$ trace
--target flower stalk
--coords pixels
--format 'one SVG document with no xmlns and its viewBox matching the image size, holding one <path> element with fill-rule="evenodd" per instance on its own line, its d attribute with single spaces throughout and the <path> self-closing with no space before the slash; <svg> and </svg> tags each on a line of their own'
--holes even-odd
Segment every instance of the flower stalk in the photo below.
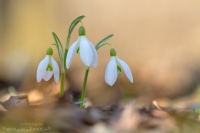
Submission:
<svg viewBox="0 0 200 133">
<path fill-rule="evenodd" d="M 79 101 L 84 101 L 86 91 L 86 87 L 88 75 L 90 67 L 87 67 L 85 73 L 83 84 L 82 89 L 81 96 L 81 100 Z M 81 106 L 79 107 L 83 108 L 84 107 L 83 103 L 79 105 Z"/>
<path fill-rule="evenodd" d="M 59 96 L 61 99 L 64 95 L 65 79 L 65 66 L 62 66 L 65 64 L 62 64 L 61 67 L 61 79 L 60 88 L 60 92 Z"/>
</svg>

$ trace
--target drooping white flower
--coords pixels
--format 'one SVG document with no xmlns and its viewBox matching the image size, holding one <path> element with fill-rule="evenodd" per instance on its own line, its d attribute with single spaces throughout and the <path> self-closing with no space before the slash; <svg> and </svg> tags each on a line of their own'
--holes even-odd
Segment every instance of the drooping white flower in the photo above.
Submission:
<svg viewBox="0 0 200 133">
<path fill-rule="evenodd" d="M 46 56 L 39 64 L 37 70 L 37 77 L 36 75 L 37 82 L 40 82 L 43 78 L 46 82 L 47 81 L 53 76 L 51 75 L 54 75 L 54 79 L 57 84 L 59 81 L 59 76 L 60 74 L 58 65 L 54 59 L 52 55 L 53 55 L 53 51 L 51 47 L 47 49 Z"/>
<path fill-rule="evenodd" d="M 130 81 L 131 82 L 133 83 L 133 79 L 131 71 L 128 65 L 123 61 L 119 59 L 116 55 L 116 53 L 114 49 L 112 48 L 110 51 L 110 55 L 111 57 L 109 62 L 106 68 L 105 75 L 105 82 L 111 86 L 115 83 L 118 75 L 118 73 L 122 72 L 122 68 L 123 70 L 125 73 L 125 74 Z"/>
<path fill-rule="evenodd" d="M 73 43 L 69 49 L 66 60 L 66 67 L 69 68 L 74 57 L 74 55 L 75 53 L 80 54 L 80 57 L 83 63 L 88 67 L 92 65 L 92 66 L 96 67 L 98 62 L 98 59 L 97 52 L 93 44 L 89 41 L 85 35 L 85 29 L 82 25 L 79 29 L 79 36 L 78 40 Z"/>
</svg>

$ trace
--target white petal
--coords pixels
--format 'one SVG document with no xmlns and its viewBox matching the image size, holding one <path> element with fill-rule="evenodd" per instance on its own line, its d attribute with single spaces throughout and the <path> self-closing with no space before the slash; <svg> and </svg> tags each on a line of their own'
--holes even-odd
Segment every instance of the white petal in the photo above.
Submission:
<svg viewBox="0 0 200 133">
<path fill-rule="evenodd" d="M 79 39 L 73 43 L 69 49 L 69 50 L 67 54 L 66 63 L 67 70 L 69 68 L 74 57 L 74 55 L 76 52 L 76 50 L 79 45 L 78 46 Z"/>
<path fill-rule="evenodd" d="M 98 62 L 98 59 L 97 52 L 93 44 L 87 39 L 91 46 L 93 53 L 93 55 L 92 66 L 96 67 Z"/>
<path fill-rule="evenodd" d="M 117 57 L 111 57 L 111 58 L 106 68 L 105 77 L 105 82 L 111 86 L 115 83 L 118 75 L 117 68 L 116 59 L 115 58 Z"/>
<path fill-rule="evenodd" d="M 93 58 L 93 51 L 91 47 L 90 42 L 88 42 L 87 38 L 84 36 L 80 36 L 80 57 L 83 63 L 88 67 L 92 64 Z"/>
<path fill-rule="evenodd" d="M 37 82 L 40 82 L 45 74 L 47 66 L 48 66 L 49 58 L 49 57 L 47 54 L 46 56 L 39 64 L 37 70 L 37 75 L 36 76 Z"/>
<path fill-rule="evenodd" d="M 59 67 L 55 60 L 54 60 L 52 56 L 52 65 L 53 67 L 54 79 L 57 84 L 59 81 L 60 74 Z"/>
<path fill-rule="evenodd" d="M 43 77 L 44 80 L 47 81 L 52 77 L 53 73 L 52 71 L 46 71 L 44 76 Z"/>
<path fill-rule="evenodd" d="M 123 69 L 125 73 L 125 74 L 130 81 L 131 82 L 133 83 L 133 79 L 131 71 L 128 65 L 123 61 L 118 58 L 117 59 Z"/>
</svg>

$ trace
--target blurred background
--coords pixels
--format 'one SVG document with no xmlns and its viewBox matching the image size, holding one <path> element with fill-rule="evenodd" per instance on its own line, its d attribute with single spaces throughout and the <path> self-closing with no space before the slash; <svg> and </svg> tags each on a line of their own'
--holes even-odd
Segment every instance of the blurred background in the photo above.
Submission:
<svg viewBox="0 0 200 133">
<path fill-rule="evenodd" d="M 154 99 L 163 98 L 167 98 L 171 100 L 192 94 L 196 90 L 200 77 L 200 2 L 197 0 L 171 0 L 163 1 L 131 0 L 121 1 L 111 0 L 107 1 L 101 0 L 90 1 L 70 0 L 51 1 L 47 0 L 39 1 L 31 0 L 27 1 L 23 0 L 0 0 L 0 7 L 0 90 L 1 100 L 8 92 L 9 88 L 16 88 L 18 93 L 28 93 L 30 101 L 37 101 L 49 96 L 59 93 L 59 84 L 55 84 L 53 77 L 49 82 L 42 81 L 37 84 L 36 77 L 36 72 L 38 64 L 44 58 L 47 49 L 54 41 L 50 31 L 55 31 L 64 46 L 65 46 L 69 26 L 73 19 L 83 14 L 87 16 L 83 20 L 83 24 L 86 29 L 87 38 L 95 45 L 102 39 L 113 32 L 116 35 L 108 41 L 116 48 L 118 57 L 126 62 L 131 68 L 134 79 L 134 84 L 130 83 L 124 73 L 119 74 L 117 81 L 114 86 L 110 87 L 104 82 L 104 75 L 106 66 L 110 58 L 109 55 L 110 46 L 105 46 L 98 50 L 98 66 L 90 69 L 87 87 L 87 98 L 95 105 L 108 105 L 117 104 L 122 100 L 130 99 L 134 98 L 143 101 L 150 102 Z M 76 55 L 71 66 L 67 71 L 66 91 L 73 94 L 76 100 L 79 98 L 85 70 L 85 68 L 78 55 Z M 72 35 L 70 45 L 78 38 L 78 25 Z M 54 46 L 54 57 L 60 66 L 58 55 L 56 48 Z"/>
</svg>

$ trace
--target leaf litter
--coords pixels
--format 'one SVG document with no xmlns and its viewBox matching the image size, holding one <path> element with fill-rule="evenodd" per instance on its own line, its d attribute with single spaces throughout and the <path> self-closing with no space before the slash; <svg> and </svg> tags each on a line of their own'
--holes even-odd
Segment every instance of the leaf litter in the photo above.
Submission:
<svg viewBox="0 0 200 133">
<path fill-rule="evenodd" d="M 137 103 L 132 101 L 128 102 L 125 106 L 121 107 L 113 106 L 90 106 L 86 108 L 81 108 L 77 105 L 72 102 L 67 98 L 60 99 L 56 98 L 51 99 L 47 99 L 41 102 L 29 103 L 26 95 L 20 96 L 11 96 L 7 101 L 1 102 L 0 111 L 0 132 L 14 131 L 18 130 L 22 132 L 30 132 L 35 133 L 39 132 L 66 133 L 199 133 L 200 129 L 199 114 L 192 109 L 200 104 L 195 105 L 191 105 L 185 108 L 181 109 L 177 109 L 169 107 L 162 107 L 155 101 L 148 105 L 143 107 L 138 108 Z"/>
</svg>

